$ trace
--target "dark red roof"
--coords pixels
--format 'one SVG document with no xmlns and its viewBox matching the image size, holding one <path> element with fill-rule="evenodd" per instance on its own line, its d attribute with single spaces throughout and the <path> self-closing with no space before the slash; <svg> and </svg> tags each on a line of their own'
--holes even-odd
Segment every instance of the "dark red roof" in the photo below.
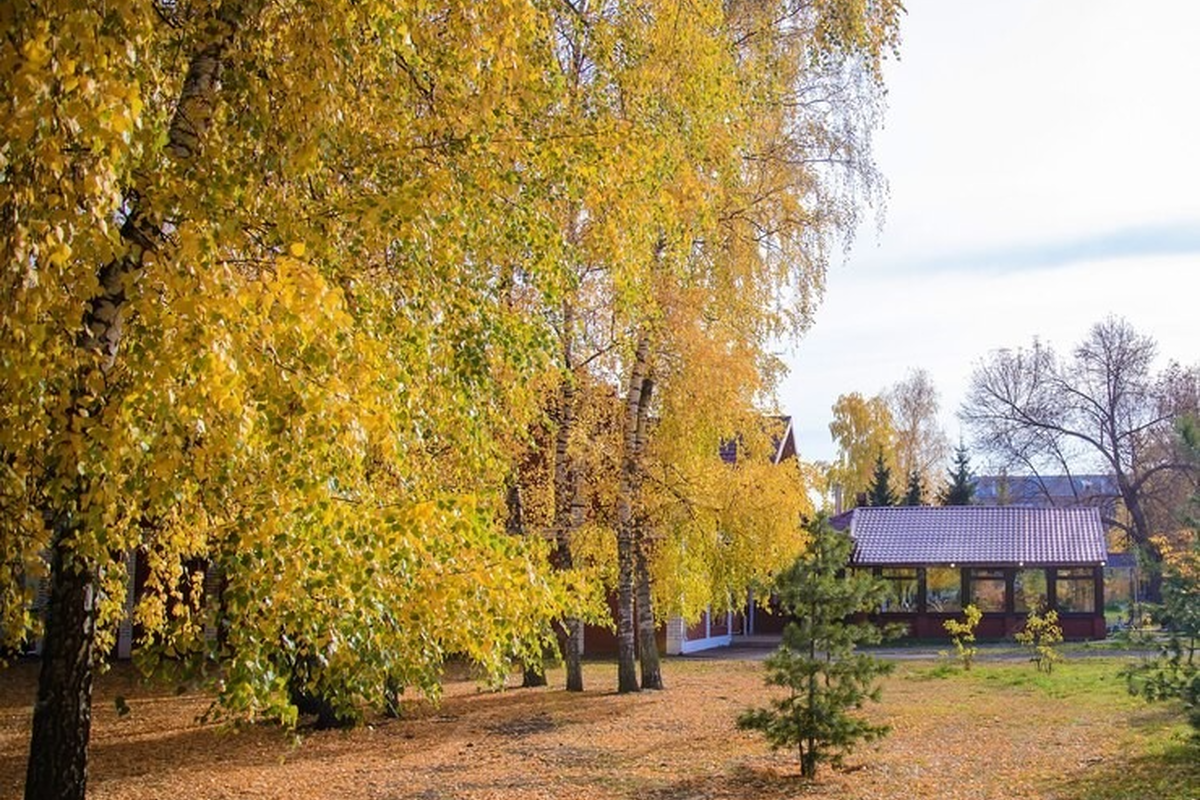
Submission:
<svg viewBox="0 0 1200 800">
<path fill-rule="evenodd" d="M 1107 555 L 1104 527 L 1096 507 L 1055 508 L 962 506 L 958 507 L 860 507 L 835 518 L 835 527 L 848 530 L 855 543 L 854 563 L 870 565 L 902 564 L 907 565 L 941 564 L 1006 566 L 1097 565 L 1104 563 Z"/>
</svg>

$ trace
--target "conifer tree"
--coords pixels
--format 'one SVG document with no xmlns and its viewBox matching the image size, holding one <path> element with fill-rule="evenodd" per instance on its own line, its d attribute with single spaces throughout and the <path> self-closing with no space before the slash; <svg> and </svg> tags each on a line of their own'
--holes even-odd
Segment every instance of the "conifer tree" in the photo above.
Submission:
<svg viewBox="0 0 1200 800">
<path fill-rule="evenodd" d="M 939 492 L 938 499 L 939 503 L 944 506 L 963 506 L 971 504 L 976 488 L 975 482 L 971 473 L 969 458 L 966 447 L 961 442 L 955 451 L 955 467 L 949 471 L 950 482 Z"/>
<path fill-rule="evenodd" d="M 897 506 L 897 497 L 891 486 L 891 469 L 885 464 L 882 449 L 877 455 L 872 481 L 868 488 L 868 505 L 873 506 Z"/>
<path fill-rule="evenodd" d="M 738 719 L 739 728 L 762 731 L 773 748 L 797 747 L 803 777 L 812 777 L 821 761 L 836 767 L 857 742 L 877 740 L 888 732 L 888 726 L 874 725 L 850 712 L 868 700 L 879 701 L 879 689 L 874 680 L 892 670 L 891 664 L 855 651 L 857 644 L 880 642 L 882 631 L 870 623 L 847 622 L 853 614 L 874 607 L 884 591 L 880 581 L 869 575 L 845 570 L 854 547 L 848 535 L 833 529 L 823 514 L 807 527 L 811 537 L 810 550 L 778 579 L 776 587 L 783 608 L 795 619 L 785 628 L 782 646 L 766 660 L 767 684 L 788 688 L 789 693 L 765 708 L 747 710 Z"/>
<path fill-rule="evenodd" d="M 904 506 L 920 506 L 925 504 L 924 497 L 924 489 L 919 472 L 914 470 L 909 473 L 908 485 L 906 493 L 901 503 Z"/>
</svg>

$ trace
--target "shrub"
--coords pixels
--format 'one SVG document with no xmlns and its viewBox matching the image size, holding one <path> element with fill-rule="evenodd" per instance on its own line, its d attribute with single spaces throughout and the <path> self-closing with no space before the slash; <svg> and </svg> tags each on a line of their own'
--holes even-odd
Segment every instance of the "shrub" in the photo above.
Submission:
<svg viewBox="0 0 1200 800">
<path fill-rule="evenodd" d="M 1024 627 L 1014 638 L 1031 651 L 1031 659 L 1039 672 L 1051 673 L 1055 662 L 1061 660 L 1061 654 L 1055 649 L 1055 645 L 1063 641 L 1063 632 L 1059 625 L 1056 611 L 1039 609 L 1029 613 Z"/>
<path fill-rule="evenodd" d="M 969 670 L 977 653 L 977 649 L 974 645 L 975 639 L 975 630 L 982 617 L 982 613 L 974 604 L 970 604 L 963 611 L 965 619 L 961 621 L 955 620 L 948 620 L 944 622 L 944 628 L 950 636 L 956 650 L 956 654 L 965 669 Z"/>
</svg>

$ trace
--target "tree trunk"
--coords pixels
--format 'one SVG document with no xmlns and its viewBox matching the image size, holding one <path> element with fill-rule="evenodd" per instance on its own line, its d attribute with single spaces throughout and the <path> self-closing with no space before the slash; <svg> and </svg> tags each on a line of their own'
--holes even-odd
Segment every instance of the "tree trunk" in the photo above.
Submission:
<svg viewBox="0 0 1200 800">
<path fill-rule="evenodd" d="M 641 668 L 641 689 L 663 690 L 660 659 L 657 646 L 656 623 L 653 607 L 649 566 L 649 552 L 650 544 L 644 520 L 640 519 L 635 514 L 635 552 L 636 606 L 639 660 Z M 648 412 L 654 384 L 649 374 L 643 379 L 639 401 L 637 431 L 637 452 L 640 459 L 646 448 Z"/>
<path fill-rule="evenodd" d="M 582 672 L 582 636 L 583 628 L 581 619 L 570 617 L 563 621 L 567 632 L 564 657 L 566 669 L 566 691 L 571 692 L 582 692 L 584 688 Z"/>
<path fill-rule="evenodd" d="M 91 691 L 95 654 L 95 566 L 73 548 L 80 523 L 75 518 L 84 489 L 74 459 L 64 455 L 53 466 L 51 479 L 70 476 L 76 489 L 53 500 L 46 513 L 56 524 L 50 555 L 49 595 L 37 700 L 34 709 L 25 791 L 26 800 L 81 800 L 85 797 L 91 710 Z M 122 335 L 121 317 L 127 290 L 141 270 L 146 253 L 155 249 L 161 238 L 154 216 L 136 192 L 128 193 L 130 210 L 120 232 L 128 251 L 98 269 L 98 290 L 89 303 L 76 345 L 90 355 L 76 374 L 74 395 L 64 416 L 67 427 L 62 436 L 87 438 L 87 426 L 95 423 L 110 396 L 92 396 L 84 389 L 95 370 L 107 374 L 114 365 Z M 177 103 L 165 150 L 180 164 L 193 159 L 211 123 L 223 56 L 236 31 L 241 9 L 229 2 L 213 18 L 212 34 L 191 60 Z"/>
<path fill-rule="evenodd" d="M 46 620 L 37 698 L 33 716 L 30 756 L 27 767 L 25 795 L 27 799 L 84 800 L 87 772 L 87 748 L 90 732 L 95 630 L 94 577 L 89 566 L 74 558 L 69 542 L 73 531 L 61 525 L 51 546 L 50 594 Z"/>
<path fill-rule="evenodd" d="M 642 470 L 639 430 L 643 414 L 642 402 L 644 396 L 648 399 L 645 385 L 649 358 L 649 336 L 643 332 L 639 339 L 630 373 L 627 392 L 624 439 L 617 502 L 618 608 L 618 691 L 623 693 L 638 691 L 635 639 L 635 618 L 634 611 L 636 572 L 637 526 L 635 515 L 636 498 Z"/>
<path fill-rule="evenodd" d="M 557 569 L 568 570 L 572 568 L 571 539 L 576 526 L 577 475 L 572 466 L 569 446 L 576 416 L 577 391 L 574 381 L 573 339 L 575 324 L 574 306 L 568 301 L 563 301 L 562 355 L 565 375 L 560 391 L 554 457 L 554 525 L 555 539 L 554 564 Z M 578 618 L 568 617 L 563 621 L 567 633 L 564 651 L 567 691 L 582 692 L 584 687 L 582 672 L 582 623 Z"/>
<path fill-rule="evenodd" d="M 523 674 L 522 688 L 532 688 L 545 687 L 548 683 L 544 667 L 541 663 L 526 664 Z"/>
<path fill-rule="evenodd" d="M 647 543 L 644 531 L 640 531 L 635 557 L 636 577 L 636 603 L 639 651 L 639 660 L 641 668 L 641 689 L 660 690 L 664 688 L 661 671 L 661 664 L 657 644 L 655 616 L 653 610 L 648 562 Z"/>
<path fill-rule="evenodd" d="M 523 504 L 520 480 L 520 470 L 516 470 L 506 494 L 507 517 L 505 526 L 507 534 L 516 537 L 522 537 L 526 535 L 524 521 Z M 533 688 L 547 686 L 547 680 L 543 663 L 539 660 L 524 664 L 523 673 L 522 688 Z"/>
<path fill-rule="evenodd" d="M 1151 526 L 1141 502 L 1142 498 L 1140 492 L 1131 483 L 1125 473 L 1118 469 L 1115 474 L 1122 500 L 1129 515 L 1131 523 L 1129 537 L 1136 548 L 1140 552 L 1147 563 L 1146 578 L 1143 588 L 1147 600 L 1153 603 L 1161 602 L 1162 572 L 1162 554 L 1152 541 Z"/>
</svg>

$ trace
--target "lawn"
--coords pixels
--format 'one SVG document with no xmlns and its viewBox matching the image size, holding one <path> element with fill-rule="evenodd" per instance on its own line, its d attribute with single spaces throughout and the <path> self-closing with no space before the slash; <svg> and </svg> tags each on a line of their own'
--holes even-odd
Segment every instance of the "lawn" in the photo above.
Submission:
<svg viewBox="0 0 1200 800">
<path fill-rule="evenodd" d="M 450 682 L 440 708 L 414 703 L 404 719 L 381 719 L 352 732 L 307 732 L 298 740 L 266 724 L 233 729 L 195 722 L 210 702 L 203 693 L 145 686 L 122 666 L 98 681 L 89 796 L 96 798 L 341 798 L 381 800 L 463 798 L 636 798 L 640 800 L 699 800 L 703 798 L 1015 798 L 1195 800 L 1200 797 L 1200 752 L 1186 742 L 1186 728 L 1174 711 L 1129 697 L 1117 672 L 1124 659 L 1104 656 L 1070 660 L 1047 678 L 1023 663 L 980 664 L 969 673 L 940 669 L 932 662 L 906 661 L 885 681 L 883 703 L 869 712 L 894 726 L 892 735 L 852 756 L 844 773 L 823 768 L 815 782 L 805 784 L 790 753 L 769 751 L 757 735 L 736 730 L 734 719 L 745 706 L 766 701 L 761 662 L 676 659 L 665 662 L 666 692 L 615 696 L 615 666 L 597 662 L 586 666 L 587 693 L 572 696 L 556 688 L 489 693 L 466 681 Z M 35 670 L 27 663 L 0 673 L 0 798 L 21 795 Z M 130 713 L 118 715 L 116 697 L 125 697 Z M 551 672 L 551 683 L 562 685 L 562 672 Z"/>
</svg>

